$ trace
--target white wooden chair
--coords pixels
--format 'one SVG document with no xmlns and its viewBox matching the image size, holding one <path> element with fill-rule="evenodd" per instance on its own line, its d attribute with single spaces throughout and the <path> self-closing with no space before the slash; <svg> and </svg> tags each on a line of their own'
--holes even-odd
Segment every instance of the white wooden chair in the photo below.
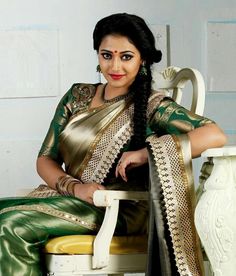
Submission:
<svg viewBox="0 0 236 276">
<path fill-rule="evenodd" d="M 235 221 L 236 210 L 236 146 L 225 146 L 227 147 L 209 149 L 202 153 L 202 157 L 211 158 L 214 165 L 212 170 L 204 185 L 204 190 L 196 207 L 195 214 L 195 224 L 206 253 L 210 261 L 213 275 L 232 276 L 236 276 L 236 219 Z"/>
<path fill-rule="evenodd" d="M 94 202 L 96 206 L 102 206 L 106 207 L 105 217 L 101 228 L 96 236 L 68 236 L 56 238 L 49 241 L 45 247 L 46 253 L 46 262 L 48 271 L 48 275 L 61 276 L 100 274 L 104 274 L 121 276 L 125 273 L 132 273 L 145 272 L 146 268 L 146 260 L 147 236 L 113 237 L 117 219 L 119 204 L 119 200 L 148 200 L 148 192 L 101 191 L 94 192 Z M 175 67 L 169 67 L 164 70 L 155 76 L 154 88 L 164 90 L 169 94 L 173 89 L 173 95 L 170 94 L 179 104 L 182 96 L 182 90 L 188 80 L 192 81 L 193 90 L 190 110 L 200 115 L 203 114 L 205 95 L 204 81 L 200 73 L 196 70 L 189 68 L 182 69 Z M 115 247 L 119 247 L 118 251 Z"/>
</svg>

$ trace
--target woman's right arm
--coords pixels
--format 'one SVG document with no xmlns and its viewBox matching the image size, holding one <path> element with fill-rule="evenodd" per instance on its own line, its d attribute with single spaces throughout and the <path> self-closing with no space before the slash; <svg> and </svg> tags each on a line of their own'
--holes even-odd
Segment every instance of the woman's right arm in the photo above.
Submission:
<svg viewBox="0 0 236 276">
<path fill-rule="evenodd" d="M 63 170 L 62 165 L 63 161 L 61 159 L 58 146 L 59 142 L 59 136 L 69 120 L 72 113 L 71 104 L 73 97 L 72 92 L 73 86 L 62 98 L 57 106 L 54 116 L 52 120 L 46 136 L 41 147 L 36 163 L 37 172 L 41 178 L 45 181 L 47 185 L 56 190 L 56 184 L 59 177 L 66 175 L 66 172 Z"/>
<path fill-rule="evenodd" d="M 97 183 L 89 183 L 83 184 L 80 180 L 76 179 L 65 172 L 62 167 L 63 160 L 61 158 L 58 145 L 59 141 L 59 136 L 61 132 L 64 128 L 68 121 L 72 113 L 72 103 L 73 99 L 72 90 L 71 88 L 65 95 L 60 102 L 57 107 L 54 117 L 52 121 L 46 137 L 43 143 L 38 156 L 36 165 L 39 176 L 45 181 L 47 185 L 56 190 L 63 195 L 72 194 L 77 197 L 92 204 L 93 202 L 93 194 L 95 190 L 102 190 L 106 188 L 102 185 Z"/>
<path fill-rule="evenodd" d="M 59 178 L 59 177 L 67 175 L 66 174 L 66 173 L 60 165 L 54 160 L 47 156 L 42 156 L 44 155 L 37 157 L 36 168 L 37 166 L 37 171 L 39 175 L 47 184 L 47 185 L 56 190 L 56 184 Z"/>
<path fill-rule="evenodd" d="M 58 179 L 62 177 L 67 175 L 60 165 L 57 162 L 50 158 L 46 156 L 40 156 L 37 160 L 37 169 L 38 173 L 43 180 L 53 189 L 57 190 L 56 185 L 58 181 Z M 89 183 L 83 184 L 78 182 L 74 187 L 74 196 L 75 196 L 91 204 L 93 204 L 93 193 L 97 190 L 105 190 L 105 188 L 103 185 L 96 183 Z M 73 179 L 72 177 L 72 181 L 74 181 Z"/>
</svg>

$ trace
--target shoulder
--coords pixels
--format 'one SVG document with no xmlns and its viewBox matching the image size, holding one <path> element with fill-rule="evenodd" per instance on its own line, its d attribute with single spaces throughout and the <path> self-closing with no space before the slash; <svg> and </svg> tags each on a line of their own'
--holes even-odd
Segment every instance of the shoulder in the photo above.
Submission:
<svg viewBox="0 0 236 276">
<path fill-rule="evenodd" d="M 95 95 L 97 87 L 100 84 L 98 83 L 94 84 L 86 83 L 76 83 L 72 85 L 71 89 L 71 93 L 74 98 L 78 100 L 83 100 L 92 98 Z"/>
<path fill-rule="evenodd" d="M 97 88 L 97 86 L 101 83 L 90 84 L 92 83 L 74 83 L 69 90 L 64 96 L 64 103 L 71 111 L 73 114 L 75 111 L 79 111 L 87 107 L 92 100 L 96 92 Z"/>
<path fill-rule="evenodd" d="M 151 90 L 150 96 L 149 98 L 149 102 L 154 101 L 152 100 L 158 101 L 158 100 L 160 101 L 165 97 L 167 96 L 165 91 L 163 90 L 164 91 L 158 90 L 159 91 L 155 90 Z"/>
<path fill-rule="evenodd" d="M 156 91 L 157 90 L 152 90 L 148 101 L 148 117 L 151 116 L 151 115 L 161 104 L 167 100 L 172 101 L 174 100 L 169 97 L 168 97 L 165 91 L 160 91 L 162 90 Z"/>
</svg>

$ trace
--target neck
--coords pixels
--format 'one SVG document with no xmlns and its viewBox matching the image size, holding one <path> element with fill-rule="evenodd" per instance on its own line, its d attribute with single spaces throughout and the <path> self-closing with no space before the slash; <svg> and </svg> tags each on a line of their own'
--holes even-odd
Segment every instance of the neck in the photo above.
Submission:
<svg viewBox="0 0 236 276">
<path fill-rule="evenodd" d="M 124 92 L 124 90 L 119 89 L 109 90 L 110 92 L 109 96 L 108 93 L 108 86 L 106 83 L 103 88 L 102 95 L 102 101 L 105 103 L 113 103 L 117 102 L 121 100 L 128 99 L 131 95 L 128 90 Z"/>
<path fill-rule="evenodd" d="M 103 90 L 103 95 L 102 95 L 104 100 L 112 100 L 114 98 L 121 96 L 127 95 L 129 91 L 128 88 L 123 87 L 113 88 L 110 87 L 109 84 L 105 84 Z"/>
</svg>

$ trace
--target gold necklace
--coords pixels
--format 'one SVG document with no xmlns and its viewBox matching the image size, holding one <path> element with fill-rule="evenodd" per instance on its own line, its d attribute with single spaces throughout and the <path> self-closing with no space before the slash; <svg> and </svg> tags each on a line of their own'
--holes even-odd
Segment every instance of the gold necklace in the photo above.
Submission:
<svg viewBox="0 0 236 276">
<path fill-rule="evenodd" d="M 105 104 L 118 102 L 118 101 L 129 98 L 134 94 L 129 92 L 126 94 L 117 96 L 113 98 L 109 99 L 105 99 L 105 91 L 107 84 L 108 83 L 106 83 L 103 88 L 102 95 L 102 99 L 104 103 Z"/>
</svg>

